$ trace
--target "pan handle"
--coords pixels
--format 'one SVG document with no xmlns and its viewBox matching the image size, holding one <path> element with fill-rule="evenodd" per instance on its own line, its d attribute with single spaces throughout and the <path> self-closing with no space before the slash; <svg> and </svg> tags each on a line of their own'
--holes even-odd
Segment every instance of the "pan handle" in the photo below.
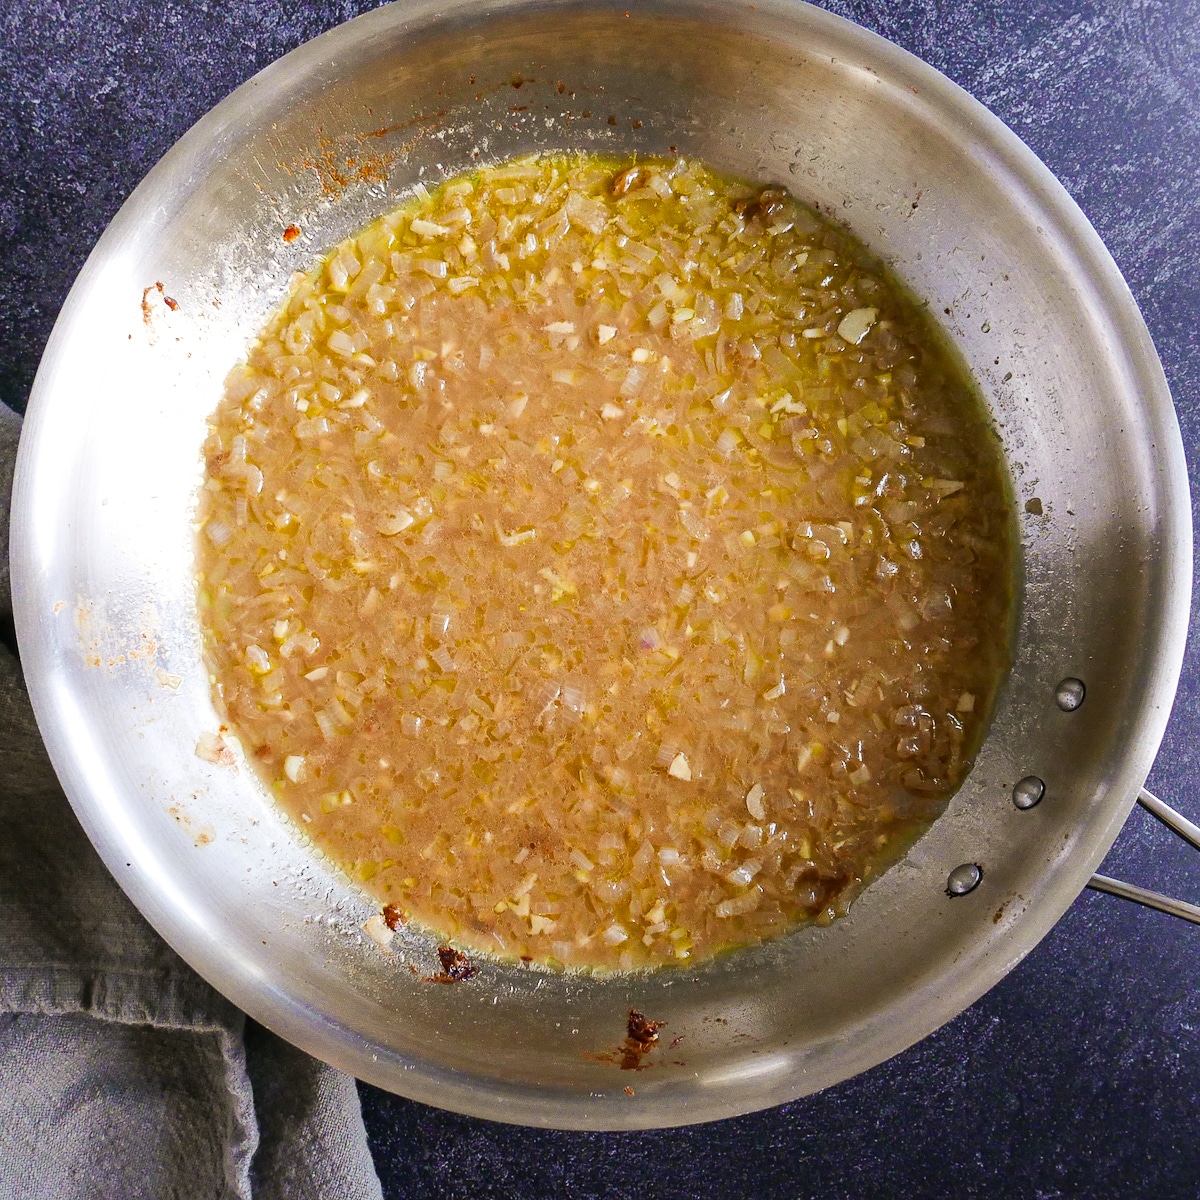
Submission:
<svg viewBox="0 0 1200 1200">
<path fill-rule="evenodd" d="M 1094 874 L 1088 884 L 1090 888 L 1123 898 L 1200 925 L 1200 906 L 1188 903 L 1099 874 Z M 1143 788 L 1137 798 L 1139 803 L 1161 822 L 1196 849 L 1200 851 L 1200 828 Z"/>
</svg>

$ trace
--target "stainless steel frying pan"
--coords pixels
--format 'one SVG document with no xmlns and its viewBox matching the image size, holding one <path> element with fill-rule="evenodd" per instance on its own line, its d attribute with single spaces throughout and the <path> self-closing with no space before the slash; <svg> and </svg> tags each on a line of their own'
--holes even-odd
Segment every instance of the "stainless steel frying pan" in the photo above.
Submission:
<svg viewBox="0 0 1200 1200">
<path fill-rule="evenodd" d="M 787 0 L 646 0 L 629 9 L 599 0 L 414 0 L 366 15 L 297 50 L 244 85 L 190 131 L 147 177 L 100 240 L 64 307 L 38 375 L 18 462 L 12 554 L 18 633 L 39 723 L 69 798 L 109 868 L 156 928 L 198 971 L 250 1014 L 308 1051 L 369 1081 L 430 1103 L 495 1119 L 574 1128 L 633 1128 L 701 1121 L 765 1107 L 827 1086 L 893 1055 L 964 1009 L 1034 947 L 1088 881 L 1131 808 L 1158 747 L 1179 674 L 1189 610 L 1191 515 L 1180 436 L 1160 366 L 1131 296 L 1098 237 L 1055 179 L 1003 125 L 931 68 L 860 28 Z M 848 918 L 690 969 L 601 981 L 493 965 L 456 987 L 431 987 L 432 944 L 406 932 L 386 956 L 361 932 L 372 906 L 281 819 L 244 763 L 207 763 L 194 748 L 216 725 L 196 624 L 191 525 L 202 438 L 224 376 L 285 290 L 290 274 L 423 181 L 534 149 L 693 154 L 728 172 L 784 184 L 847 224 L 931 304 L 981 383 L 1003 441 L 1020 510 L 1024 570 L 1015 664 L 975 771 L 931 831 L 858 901 Z M 668 1024 L 662 1044 L 635 1076 L 597 1058 L 621 1043 L 630 1006 Z"/>
</svg>

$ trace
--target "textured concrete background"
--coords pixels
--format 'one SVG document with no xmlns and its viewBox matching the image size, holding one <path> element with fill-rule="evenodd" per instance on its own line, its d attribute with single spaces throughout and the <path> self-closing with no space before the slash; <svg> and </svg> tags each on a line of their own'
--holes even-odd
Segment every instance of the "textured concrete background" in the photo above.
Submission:
<svg viewBox="0 0 1200 1200">
<path fill-rule="evenodd" d="M 885 1065 L 819 1096 L 753 1116 L 682 1131 L 629 1135 L 583 1135 L 522 1130 L 451 1115 L 362 1087 L 364 1109 L 386 1196 L 456 1198 L 812 1198 L 943 1197 L 1200 1197 L 1200 929 L 1086 892 L 1038 949 L 999 986 L 941 1031 Z M 948 74 L 1004 119 L 1054 170 L 1104 237 L 1142 307 L 1176 398 L 1195 489 L 1200 450 L 1200 0 L 1012 0 L 830 0 L 823 6 L 889 37 Z M 0 398 L 21 410 L 57 310 L 93 242 L 140 178 L 181 133 L 233 87 L 295 45 L 374 4 L 349 0 L 122 0 L 4 0 L 0 14 Z M 1200 822 L 1200 645 L 1193 633 L 1176 710 L 1150 786 Z M 1200 901 L 1200 859 L 1136 811 L 1105 865 L 1105 872 Z"/>
</svg>

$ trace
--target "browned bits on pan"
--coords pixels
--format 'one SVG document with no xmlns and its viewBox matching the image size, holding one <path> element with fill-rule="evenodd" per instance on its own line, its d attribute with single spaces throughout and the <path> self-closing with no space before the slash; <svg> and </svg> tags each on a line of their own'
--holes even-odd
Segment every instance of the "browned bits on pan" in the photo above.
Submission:
<svg viewBox="0 0 1200 1200">
<path fill-rule="evenodd" d="M 178 302 L 165 292 L 164 284 L 160 281 L 156 281 L 153 285 L 146 287 L 143 291 L 141 304 L 144 322 L 151 325 L 152 313 L 150 298 L 153 292 L 157 290 L 167 307 L 173 311 L 179 308 Z"/>
<path fill-rule="evenodd" d="M 627 1095 L 631 1097 L 635 1096 L 635 1091 L 631 1086 L 626 1086 L 621 1090 Z"/>
<path fill-rule="evenodd" d="M 394 931 L 406 923 L 407 919 L 406 915 L 398 906 L 389 903 L 383 907 L 382 914 L 383 919 L 388 928 Z"/>
<path fill-rule="evenodd" d="M 659 1040 L 658 1030 L 666 1025 L 666 1022 L 649 1020 L 645 1015 L 634 1009 L 628 1011 L 627 1036 L 621 1050 L 622 1057 L 620 1064 L 622 1070 L 634 1070 L 641 1069 L 641 1060 L 655 1045 Z"/>
<path fill-rule="evenodd" d="M 631 1008 L 625 1024 L 625 1040 L 615 1051 L 607 1050 L 602 1054 L 586 1055 L 598 1062 L 616 1063 L 622 1070 L 644 1070 L 650 1065 L 641 1061 L 658 1043 L 660 1029 L 666 1025 L 667 1021 L 653 1021 L 635 1008 Z M 632 1095 L 630 1088 L 626 1087 L 625 1091 Z"/>
<path fill-rule="evenodd" d="M 627 1036 L 632 1041 L 643 1051 L 648 1050 L 658 1039 L 658 1030 L 666 1025 L 666 1022 L 648 1020 L 645 1015 L 634 1009 L 630 1009 L 628 1014 L 627 1029 Z"/>
<path fill-rule="evenodd" d="M 613 196 L 622 196 L 627 194 L 643 181 L 645 173 L 641 166 L 634 165 L 615 174 L 612 181 L 611 188 Z"/>
<path fill-rule="evenodd" d="M 300 236 L 302 231 L 299 226 L 290 223 L 284 230 L 282 236 L 284 241 L 288 243 L 292 242 Z"/>
<path fill-rule="evenodd" d="M 787 193 L 780 188 L 765 188 L 755 196 L 735 201 L 733 205 L 733 209 L 748 220 L 758 219 L 767 221 L 783 213 L 787 206 Z"/>
<path fill-rule="evenodd" d="M 450 984 L 468 980 L 476 974 L 478 970 L 465 954 L 449 946 L 438 947 L 437 953 L 442 967 L 442 972 L 427 978 L 427 982 Z"/>
</svg>

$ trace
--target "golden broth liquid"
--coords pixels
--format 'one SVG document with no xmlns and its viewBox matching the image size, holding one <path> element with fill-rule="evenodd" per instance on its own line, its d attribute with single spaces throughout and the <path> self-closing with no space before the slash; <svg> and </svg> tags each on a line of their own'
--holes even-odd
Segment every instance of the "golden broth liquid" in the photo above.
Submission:
<svg viewBox="0 0 1200 1200">
<path fill-rule="evenodd" d="M 686 160 L 627 163 L 580 155 L 521 159 L 452 180 L 377 220 L 301 278 L 231 378 L 211 423 L 201 507 L 199 597 L 217 703 L 271 793 L 314 842 L 382 904 L 467 949 L 557 965 L 624 970 L 690 960 L 834 917 L 937 816 L 968 770 L 1009 658 L 1013 515 L 999 446 L 971 383 L 922 310 L 852 236 L 778 190 L 759 191 Z"/>
</svg>

